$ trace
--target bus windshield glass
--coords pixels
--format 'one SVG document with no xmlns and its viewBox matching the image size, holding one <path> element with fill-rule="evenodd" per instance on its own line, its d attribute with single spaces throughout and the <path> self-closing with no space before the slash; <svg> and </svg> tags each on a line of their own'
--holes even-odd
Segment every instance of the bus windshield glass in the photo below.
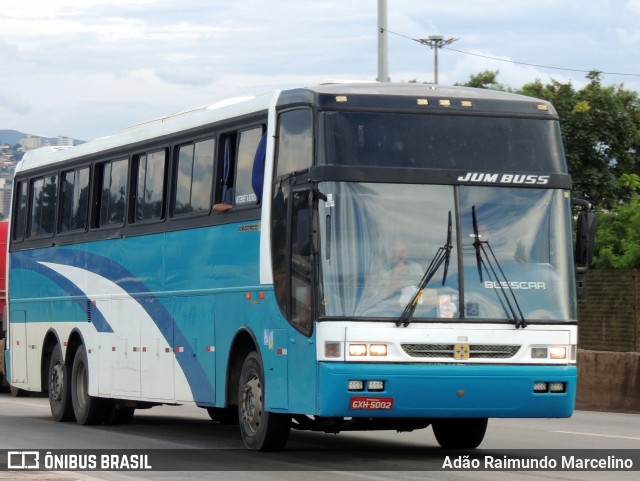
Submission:
<svg viewBox="0 0 640 481">
<path fill-rule="evenodd" d="M 488 171 L 515 171 L 561 173 L 566 172 L 558 121 L 545 119 L 459 115 L 433 115 L 402 113 L 356 112 L 331 112 L 322 112 L 320 123 L 322 142 L 320 142 L 319 163 L 324 165 L 389 166 L 408 168 L 443 168 L 459 170 Z"/>
<path fill-rule="evenodd" d="M 451 224 L 451 251 L 418 298 L 412 320 L 495 320 L 515 323 L 521 314 L 528 322 L 575 320 L 575 307 L 572 301 L 573 288 L 568 197 L 560 190 L 469 186 L 407 185 L 372 183 L 324 182 L 319 187 L 327 199 L 319 204 L 320 234 L 320 294 L 321 317 L 399 319 L 408 302 L 414 298 L 421 280 L 441 247 L 447 244 L 450 212 L 454 220 Z"/>
</svg>

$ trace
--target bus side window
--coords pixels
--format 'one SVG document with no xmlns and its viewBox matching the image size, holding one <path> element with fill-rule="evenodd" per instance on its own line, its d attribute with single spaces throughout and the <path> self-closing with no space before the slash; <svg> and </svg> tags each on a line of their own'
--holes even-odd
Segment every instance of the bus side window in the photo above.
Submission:
<svg viewBox="0 0 640 481">
<path fill-rule="evenodd" d="M 301 192 L 294 192 L 291 197 L 292 202 L 291 237 L 291 293 L 290 318 L 292 325 L 305 334 L 310 336 L 312 329 L 312 299 L 311 290 L 312 262 L 311 195 L 309 190 Z"/>
<path fill-rule="evenodd" d="M 120 226 L 124 225 L 127 186 L 128 166 L 128 159 L 121 159 L 103 163 L 98 166 L 98 187 L 95 191 L 97 196 L 97 211 L 98 221 L 94 227 L 116 226 Z"/>
<path fill-rule="evenodd" d="M 178 151 L 175 181 L 173 211 L 174 216 L 205 214 L 209 212 L 211 205 L 211 200 L 215 145 L 214 138 L 179 146 Z"/>
<path fill-rule="evenodd" d="M 85 230 L 87 225 L 88 204 L 90 169 L 88 167 L 62 173 L 62 186 L 60 220 L 59 231 L 63 233 L 68 231 Z"/>
<path fill-rule="evenodd" d="M 252 173 L 257 150 L 263 135 L 263 126 L 241 131 L 222 137 L 222 153 L 221 164 L 218 170 L 219 195 L 213 210 L 217 212 L 225 212 L 234 207 L 243 207 L 254 206 L 259 203 L 258 197 L 254 191 L 252 184 Z"/>
<path fill-rule="evenodd" d="M 54 174 L 33 180 L 31 184 L 31 223 L 29 233 L 29 237 L 49 236 L 53 235 L 56 215 L 55 217 L 57 202 L 57 175 Z"/>
<path fill-rule="evenodd" d="M 27 219 L 28 183 L 25 181 L 21 181 L 17 184 L 15 201 L 17 208 L 15 211 L 15 216 L 13 224 L 13 235 L 12 237 L 13 241 L 20 242 L 24 240 Z"/>
<path fill-rule="evenodd" d="M 286 111 L 281 113 L 278 118 L 278 127 L 277 164 L 275 182 L 282 176 L 294 172 L 299 172 L 308 169 L 312 166 L 313 156 L 313 117 L 311 109 L 305 108 Z"/>
<path fill-rule="evenodd" d="M 164 218 L 165 181 L 166 151 L 165 149 L 155 151 L 146 153 L 134 157 L 134 163 L 136 171 L 133 175 L 136 181 L 134 189 L 135 195 L 135 203 L 133 219 L 133 223 L 148 221 L 160 220 Z"/>
</svg>

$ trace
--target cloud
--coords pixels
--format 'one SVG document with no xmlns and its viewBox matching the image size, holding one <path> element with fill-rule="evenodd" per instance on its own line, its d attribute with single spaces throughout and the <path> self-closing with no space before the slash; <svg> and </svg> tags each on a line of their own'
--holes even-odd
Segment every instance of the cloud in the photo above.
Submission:
<svg viewBox="0 0 640 481">
<path fill-rule="evenodd" d="M 25 99 L 19 95 L 14 95 L 10 92 L 0 92 L 0 109 L 4 110 L 8 113 L 23 115 L 23 116 L 29 114 L 33 110 L 33 106 Z"/>
<path fill-rule="evenodd" d="M 214 0 L 25 0 L 5 4 L 0 21 L 0 55 L 3 60 L 2 95 L 3 120 L 8 127 L 50 135 L 57 133 L 86 139 L 111 133 L 126 125 L 233 96 L 281 87 L 305 85 L 329 78 L 373 80 L 377 77 L 377 3 L 373 0 L 318 0 L 313 2 L 248 0 L 237 2 Z M 433 78 L 433 50 L 410 39 L 437 34 L 460 38 L 452 47 L 461 52 L 442 50 L 439 57 L 440 83 L 464 82 L 482 70 L 500 70 L 499 81 L 515 88 L 539 78 L 584 82 L 584 73 L 545 69 L 474 57 L 463 52 L 477 53 L 505 60 L 578 69 L 596 68 L 606 72 L 640 72 L 640 59 L 628 53 L 640 50 L 638 28 L 640 0 L 628 0 L 623 4 L 610 0 L 543 0 L 424 2 L 413 0 L 388 1 L 388 29 L 398 34 L 389 34 L 389 73 L 392 79 L 427 81 Z M 640 78 L 604 76 L 606 82 L 626 81 L 629 88 L 640 88 Z"/>
<path fill-rule="evenodd" d="M 626 9 L 632 13 L 640 16 L 640 0 L 628 0 L 627 2 Z"/>
</svg>

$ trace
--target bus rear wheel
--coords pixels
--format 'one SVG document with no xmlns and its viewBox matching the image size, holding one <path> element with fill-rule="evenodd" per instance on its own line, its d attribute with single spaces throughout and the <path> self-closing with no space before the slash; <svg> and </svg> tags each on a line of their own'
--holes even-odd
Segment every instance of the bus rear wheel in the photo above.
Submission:
<svg viewBox="0 0 640 481">
<path fill-rule="evenodd" d="M 283 449 L 288 439 L 291 427 L 291 415 L 268 412 L 264 404 L 264 374 L 261 360 L 256 352 L 251 352 L 247 357 L 242 368 L 240 377 L 238 399 L 238 413 L 240 429 L 243 442 L 248 449 L 260 451 L 277 451 Z"/>
<path fill-rule="evenodd" d="M 68 368 L 64 361 L 60 345 L 56 344 L 51 355 L 48 373 L 48 393 L 51 412 L 54 419 L 59 422 L 74 421 L 74 415 L 73 408 L 70 397 L 70 377 Z"/>
<path fill-rule="evenodd" d="M 474 449 L 480 445 L 485 435 L 488 422 L 486 418 L 477 418 L 472 419 L 448 419 L 434 422 L 432 426 L 435 437 L 441 447 L 445 449 Z"/>
<path fill-rule="evenodd" d="M 88 395 L 89 375 L 88 362 L 86 349 L 84 345 L 80 345 L 75 355 L 72 369 L 71 382 L 71 396 L 73 409 L 76 419 L 79 424 L 86 425 L 101 424 L 104 420 L 106 416 L 106 404 L 104 400 L 100 398 Z"/>
</svg>

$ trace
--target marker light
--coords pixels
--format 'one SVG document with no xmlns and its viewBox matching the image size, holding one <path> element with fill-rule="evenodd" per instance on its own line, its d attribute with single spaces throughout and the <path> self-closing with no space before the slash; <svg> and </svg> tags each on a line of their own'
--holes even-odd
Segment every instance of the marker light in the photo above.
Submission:
<svg viewBox="0 0 640 481">
<path fill-rule="evenodd" d="M 566 359 L 566 347 L 550 347 L 549 350 L 549 357 L 552 359 Z"/>
<path fill-rule="evenodd" d="M 325 341 L 325 358 L 337 358 L 341 357 L 341 342 L 329 341 Z"/>
<path fill-rule="evenodd" d="M 367 352 L 367 348 L 366 344 L 350 344 L 349 347 L 349 355 L 352 356 L 366 356 Z"/>
<path fill-rule="evenodd" d="M 384 381 L 373 380 L 371 381 L 367 381 L 367 390 L 370 391 L 383 391 L 384 389 Z"/>
<path fill-rule="evenodd" d="M 364 389 L 364 381 L 360 380 L 349 380 L 348 383 L 348 390 L 351 391 L 363 391 Z"/>
<path fill-rule="evenodd" d="M 369 352 L 371 356 L 387 356 L 387 345 L 385 344 L 371 344 L 369 347 Z"/>
<path fill-rule="evenodd" d="M 545 382 L 535 382 L 534 385 L 534 392 L 539 393 L 543 392 L 547 392 L 548 388 L 548 384 Z"/>
</svg>

